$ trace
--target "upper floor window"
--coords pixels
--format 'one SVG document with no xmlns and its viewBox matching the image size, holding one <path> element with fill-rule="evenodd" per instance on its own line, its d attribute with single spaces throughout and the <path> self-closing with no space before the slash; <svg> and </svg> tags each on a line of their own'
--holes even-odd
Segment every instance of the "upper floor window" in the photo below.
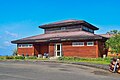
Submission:
<svg viewBox="0 0 120 80">
<path fill-rule="evenodd" d="M 18 44 L 18 48 L 31 48 L 33 45 L 34 44 Z"/>
<path fill-rule="evenodd" d="M 87 42 L 87 46 L 94 46 L 94 42 Z"/>
<path fill-rule="evenodd" d="M 83 28 L 82 26 L 83 30 L 93 33 L 95 31 L 87 27 L 83 26 Z"/>
<path fill-rule="evenodd" d="M 88 28 L 84 26 L 83 25 L 83 30 L 89 31 L 88 30 L 90 29 Z"/>
<path fill-rule="evenodd" d="M 89 29 L 88 31 L 93 33 L 94 31 L 95 30 Z"/>
<path fill-rule="evenodd" d="M 84 46 L 84 42 L 72 42 L 72 46 Z"/>
<path fill-rule="evenodd" d="M 66 30 L 66 27 L 61 27 L 61 30 Z"/>
</svg>

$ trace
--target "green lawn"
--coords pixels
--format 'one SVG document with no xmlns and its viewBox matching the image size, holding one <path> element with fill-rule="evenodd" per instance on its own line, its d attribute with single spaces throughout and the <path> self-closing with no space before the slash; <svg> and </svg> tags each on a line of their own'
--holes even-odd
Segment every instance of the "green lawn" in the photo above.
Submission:
<svg viewBox="0 0 120 80">
<path fill-rule="evenodd" d="M 99 64 L 110 64 L 111 60 L 111 58 L 110 57 L 104 58 L 86 58 L 72 57 L 59 57 L 58 59 L 59 61 L 72 62 L 85 62 Z"/>
</svg>

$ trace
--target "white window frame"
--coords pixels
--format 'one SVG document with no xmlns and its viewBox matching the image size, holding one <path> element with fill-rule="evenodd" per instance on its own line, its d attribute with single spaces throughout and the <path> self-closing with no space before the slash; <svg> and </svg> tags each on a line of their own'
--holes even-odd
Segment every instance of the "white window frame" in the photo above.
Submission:
<svg viewBox="0 0 120 80">
<path fill-rule="evenodd" d="M 20 48 L 32 48 L 33 46 L 33 44 L 18 44 L 17 47 Z"/>
<path fill-rule="evenodd" d="M 61 30 L 66 30 L 66 27 L 61 27 Z"/>
<path fill-rule="evenodd" d="M 87 46 L 94 46 L 94 42 L 92 40 L 91 42 L 87 42 Z M 89 43 L 92 43 L 92 45 L 89 45 Z"/>
<path fill-rule="evenodd" d="M 84 42 L 76 42 L 72 42 L 72 46 L 80 46 L 84 46 Z M 82 45 L 80 44 L 82 43 Z"/>
</svg>

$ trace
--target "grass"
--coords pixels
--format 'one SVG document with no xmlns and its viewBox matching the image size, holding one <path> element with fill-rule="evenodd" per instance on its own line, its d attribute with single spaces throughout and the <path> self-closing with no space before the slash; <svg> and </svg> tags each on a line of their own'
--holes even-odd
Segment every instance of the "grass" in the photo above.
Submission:
<svg viewBox="0 0 120 80">
<path fill-rule="evenodd" d="M 110 57 L 102 58 L 86 58 L 72 57 L 59 57 L 58 60 L 61 61 L 74 62 L 85 62 L 99 64 L 110 64 L 111 60 L 111 58 Z"/>
<path fill-rule="evenodd" d="M 26 57 L 22 56 L 0 56 L 0 60 L 48 60 L 48 58 L 42 59 L 44 58 L 38 58 L 35 56 L 26 56 L 28 57 L 24 56 Z"/>
<path fill-rule="evenodd" d="M 111 60 L 111 58 L 110 57 L 102 58 L 86 58 L 72 57 L 60 57 L 59 56 L 58 61 L 73 62 L 85 62 L 99 64 L 110 64 Z M 0 56 L 0 60 L 48 60 L 48 58 L 42 59 L 44 58 L 38 58 L 34 56 L 22 57 L 24 56 Z"/>
</svg>

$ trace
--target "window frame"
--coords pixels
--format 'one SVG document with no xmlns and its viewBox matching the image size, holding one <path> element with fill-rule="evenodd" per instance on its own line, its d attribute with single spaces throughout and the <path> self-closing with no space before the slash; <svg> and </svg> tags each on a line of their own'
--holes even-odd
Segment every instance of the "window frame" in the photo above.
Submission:
<svg viewBox="0 0 120 80">
<path fill-rule="evenodd" d="M 17 47 L 20 48 L 32 48 L 33 46 L 33 44 L 18 44 Z"/>
<path fill-rule="evenodd" d="M 64 30 L 62 31 L 66 30 L 66 27 L 61 27 L 60 30 Z"/>
<path fill-rule="evenodd" d="M 91 42 L 87 42 L 87 46 L 94 46 L 94 41 L 89 41 Z M 92 43 L 92 45 L 89 45 L 89 43 Z"/>
<path fill-rule="evenodd" d="M 72 46 L 83 46 L 86 44 L 84 42 L 72 42 Z M 82 43 L 82 45 L 80 44 Z"/>
</svg>

